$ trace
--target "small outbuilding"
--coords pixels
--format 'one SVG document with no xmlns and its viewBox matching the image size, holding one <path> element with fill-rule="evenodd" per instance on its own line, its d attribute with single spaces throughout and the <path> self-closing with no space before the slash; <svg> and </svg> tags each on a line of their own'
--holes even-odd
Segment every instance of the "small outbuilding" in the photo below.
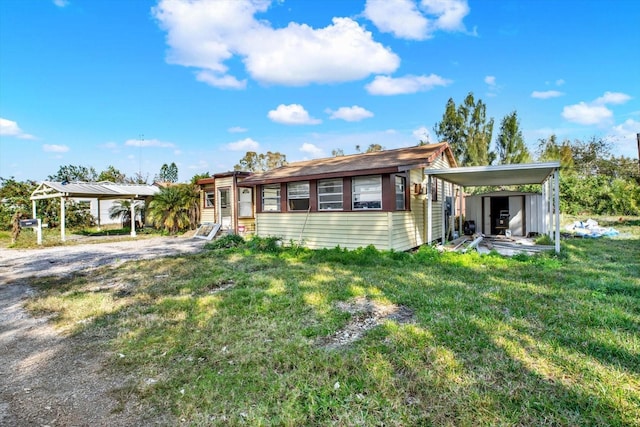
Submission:
<svg viewBox="0 0 640 427">
<path fill-rule="evenodd" d="M 526 236 L 536 234 L 542 234 L 544 219 L 542 194 L 537 193 L 510 191 L 498 191 L 465 196 L 465 219 L 470 227 L 486 235 L 509 234 L 515 236 Z"/>
</svg>

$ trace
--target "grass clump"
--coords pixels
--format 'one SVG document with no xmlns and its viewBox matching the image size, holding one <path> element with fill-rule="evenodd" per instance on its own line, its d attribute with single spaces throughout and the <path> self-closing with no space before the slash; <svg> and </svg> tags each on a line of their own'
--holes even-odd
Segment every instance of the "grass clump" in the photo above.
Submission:
<svg viewBox="0 0 640 427">
<path fill-rule="evenodd" d="M 28 304 L 40 313 L 55 313 L 58 325 L 71 333 L 99 336 L 114 355 L 113 368 L 139 379 L 132 389 L 143 401 L 168 409 L 186 425 L 640 425 L 640 236 L 631 227 L 620 230 L 633 236 L 625 239 L 571 239 L 563 243 L 563 253 L 507 258 L 495 255 L 440 253 L 432 248 L 422 248 L 413 253 L 385 252 L 368 246 L 351 252 L 340 248 L 312 251 L 277 243 L 276 239 L 252 239 L 238 246 L 192 255 L 123 264 L 118 270 L 105 269 L 62 281 L 39 279 L 40 292 Z M 340 305 L 355 300 L 406 307 L 414 314 L 407 324 L 389 318 L 350 345 L 327 350 L 322 344 L 364 314 L 341 310 Z"/>
</svg>

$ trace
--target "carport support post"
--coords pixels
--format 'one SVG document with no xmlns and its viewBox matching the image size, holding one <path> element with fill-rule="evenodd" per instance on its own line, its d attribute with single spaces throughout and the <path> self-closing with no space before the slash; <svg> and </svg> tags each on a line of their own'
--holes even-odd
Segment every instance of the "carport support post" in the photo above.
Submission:
<svg viewBox="0 0 640 427">
<path fill-rule="evenodd" d="M 130 204 L 131 227 L 131 231 L 130 235 L 133 237 L 137 236 L 136 235 L 135 224 L 135 200 L 136 199 L 132 198 Z"/>
<path fill-rule="evenodd" d="M 556 253 L 560 253 L 560 228 L 559 205 L 559 171 L 557 168 L 554 172 L 554 196 L 555 218 L 555 249 Z"/>
<path fill-rule="evenodd" d="M 66 241 L 65 230 L 65 220 L 66 216 L 65 203 L 65 198 L 63 195 L 60 200 L 61 206 L 60 210 L 61 214 L 60 213 L 61 225 L 61 241 L 64 242 Z"/>
<path fill-rule="evenodd" d="M 427 193 L 426 191 L 427 197 L 427 244 L 430 244 L 432 240 L 432 209 L 433 205 L 432 200 L 432 176 L 428 174 L 427 187 Z"/>
<path fill-rule="evenodd" d="M 458 186 L 459 196 L 459 213 L 458 211 L 459 217 L 459 235 L 458 235 L 460 238 L 463 234 L 463 188 L 462 186 Z"/>
</svg>

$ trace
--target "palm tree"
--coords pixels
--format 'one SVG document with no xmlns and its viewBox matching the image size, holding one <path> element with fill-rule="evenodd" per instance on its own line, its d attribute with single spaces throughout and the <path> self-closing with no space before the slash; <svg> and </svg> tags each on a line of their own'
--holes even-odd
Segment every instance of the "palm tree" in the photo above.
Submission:
<svg viewBox="0 0 640 427">
<path fill-rule="evenodd" d="M 199 195 L 195 186 L 187 184 L 180 184 L 162 188 L 153 198 L 149 205 L 148 212 L 148 219 L 157 227 L 162 227 L 170 234 L 174 234 L 180 231 L 188 228 L 193 229 L 198 222 L 199 212 Z"/>
<path fill-rule="evenodd" d="M 131 221 L 131 200 L 118 200 L 112 205 L 109 210 L 109 215 L 110 219 L 116 219 L 120 218 L 122 223 L 123 227 L 130 225 Z M 142 217 L 142 213 L 144 210 L 144 202 L 140 201 L 134 201 L 134 213 L 136 217 Z"/>
</svg>

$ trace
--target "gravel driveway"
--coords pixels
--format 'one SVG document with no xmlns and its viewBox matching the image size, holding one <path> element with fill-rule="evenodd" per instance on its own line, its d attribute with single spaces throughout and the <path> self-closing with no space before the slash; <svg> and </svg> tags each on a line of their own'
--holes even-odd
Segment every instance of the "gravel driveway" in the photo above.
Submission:
<svg viewBox="0 0 640 427">
<path fill-rule="evenodd" d="M 87 341 L 71 337 L 64 337 L 55 331 L 45 318 L 33 318 L 23 308 L 23 302 L 35 292 L 29 287 L 29 278 L 36 276 L 61 276 L 106 265 L 116 266 L 129 260 L 147 259 L 177 254 L 198 252 L 204 247 L 205 240 L 181 237 L 161 237 L 123 241 L 73 245 L 26 250 L 0 249 L 0 426 L 112 426 L 169 425 L 176 423 L 167 414 L 150 414 L 139 406 L 133 396 L 123 405 L 114 397 L 116 391 L 126 389 L 129 378 L 118 377 L 103 368 L 109 354 L 107 350 Z"/>
</svg>

